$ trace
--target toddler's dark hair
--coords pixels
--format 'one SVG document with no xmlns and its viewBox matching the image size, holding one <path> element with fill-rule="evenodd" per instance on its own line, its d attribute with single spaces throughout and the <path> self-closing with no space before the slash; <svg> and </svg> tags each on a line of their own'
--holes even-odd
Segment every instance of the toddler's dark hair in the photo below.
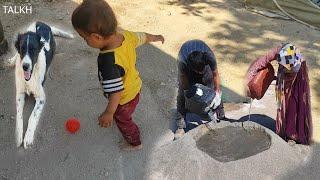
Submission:
<svg viewBox="0 0 320 180">
<path fill-rule="evenodd" d="M 84 0 L 74 11 L 72 15 L 72 24 L 75 29 L 78 29 L 84 32 L 89 34 L 94 33 L 100 34 L 100 35 L 105 37 L 111 35 L 115 33 L 117 28 L 117 20 L 115 15 L 111 7 L 103 0 Z"/>
</svg>

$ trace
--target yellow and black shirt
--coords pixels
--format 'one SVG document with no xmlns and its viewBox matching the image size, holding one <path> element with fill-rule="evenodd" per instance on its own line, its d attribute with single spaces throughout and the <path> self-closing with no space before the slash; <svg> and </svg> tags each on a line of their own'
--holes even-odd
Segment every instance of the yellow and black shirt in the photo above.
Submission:
<svg viewBox="0 0 320 180">
<path fill-rule="evenodd" d="M 98 60 L 98 74 L 100 83 L 101 83 L 104 94 L 107 97 L 108 94 L 110 94 L 122 91 L 120 101 L 120 105 L 123 105 L 131 101 L 140 91 L 142 83 L 139 73 L 136 68 L 136 48 L 146 42 L 146 37 L 145 33 L 137 32 L 124 31 L 120 33 L 124 36 L 124 40 L 121 46 L 115 49 L 102 51 L 99 53 Z"/>
</svg>

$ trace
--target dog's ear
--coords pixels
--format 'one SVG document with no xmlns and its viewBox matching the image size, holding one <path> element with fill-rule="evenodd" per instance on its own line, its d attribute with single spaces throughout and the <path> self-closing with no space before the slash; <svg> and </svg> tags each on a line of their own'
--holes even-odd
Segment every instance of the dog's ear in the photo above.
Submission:
<svg viewBox="0 0 320 180">
<path fill-rule="evenodd" d="M 37 39 L 40 45 L 40 49 L 42 49 L 42 46 L 43 48 L 45 44 L 44 39 L 42 39 L 40 35 L 37 34 Z"/>
<path fill-rule="evenodd" d="M 18 52 L 20 51 L 20 46 L 21 36 L 23 35 L 19 34 L 16 36 L 15 43 L 14 42 L 15 46 L 15 47 Z"/>
</svg>

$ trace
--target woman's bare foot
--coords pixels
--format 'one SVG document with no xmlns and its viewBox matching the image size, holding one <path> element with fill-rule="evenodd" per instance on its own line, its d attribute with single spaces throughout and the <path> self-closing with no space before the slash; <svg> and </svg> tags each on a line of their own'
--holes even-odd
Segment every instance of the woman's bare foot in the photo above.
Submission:
<svg viewBox="0 0 320 180">
<path fill-rule="evenodd" d="M 288 140 L 288 144 L 291 146 L 294 146 L 296 143 L 296 141 L 292 140 Z"/>
</svg>

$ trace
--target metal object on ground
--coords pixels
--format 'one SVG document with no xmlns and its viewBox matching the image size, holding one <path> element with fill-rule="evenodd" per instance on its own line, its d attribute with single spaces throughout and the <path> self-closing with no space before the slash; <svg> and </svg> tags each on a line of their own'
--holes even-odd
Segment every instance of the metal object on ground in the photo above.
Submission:
<svg viewBox="0 0 320 180">
<path fill-rule="evenodd" d="M 214 91 L 210 88 L 201 84 L 195 84 L 187 91 L 186 96 L 186 108 L 188 112 L 196 114 L 202 117 L 209 118 L 209 120 L 214 122 L 218 122 L 217 118 L 214 116 L 215 112 L 215 110 L 210 107 L 212 102 L 216 95 Z"/>
</svg>

